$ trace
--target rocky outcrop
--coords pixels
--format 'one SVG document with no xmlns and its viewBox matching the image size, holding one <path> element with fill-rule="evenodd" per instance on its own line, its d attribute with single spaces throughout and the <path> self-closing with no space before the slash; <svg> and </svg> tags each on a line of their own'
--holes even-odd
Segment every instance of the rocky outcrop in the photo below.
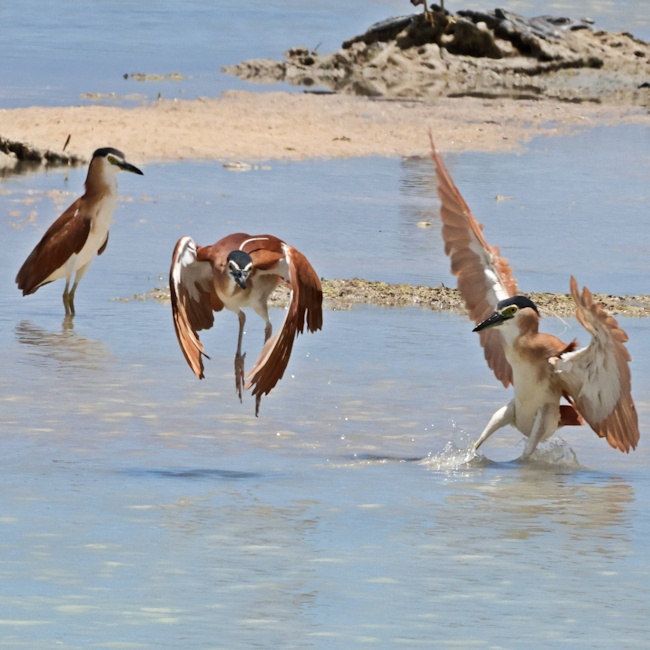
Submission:
<svg viewBox="0 0 650 650">
<path fill-rule="evenodd" d="M 288 82 L 295 85 L 324 88 L 328 91 L 388 98 L 423 98 L 441 96 L 513 97 L 531 99 L 553 98 L 566 101 L 624 101 L 639 104 L 650 102 L 650 46 L 628 33 L 615 34 L 593 30 L 591 21 L 545 16 L 530 19 L 502 9 L 490 11 L 461 11 L 452 16 L 434 12 L 432 21 L 419 14 L 389 19 L 372 26 L 363 34 L 344 41 L 341 49 L 329 54 L 321 54 L 304 47 L 295 47 L 284 54 L 285 60 L 250 60 L 221 70 L 247 80 L 260 83 Z"/>
</svg>

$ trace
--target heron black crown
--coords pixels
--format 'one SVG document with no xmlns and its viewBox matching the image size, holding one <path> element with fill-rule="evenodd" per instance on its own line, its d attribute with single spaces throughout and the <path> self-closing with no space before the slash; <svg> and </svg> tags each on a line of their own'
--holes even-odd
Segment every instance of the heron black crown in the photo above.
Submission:
<svg viewBox="0 0 650 650">
<path fill-rule="evenodd" d="M 96 150 L 93 154 L 93 158 L 100 157 L 105 157 L 111 154 L 120 157 L 123 161 L 125 158 L 124 154 L 120 151 L 114 148 L 110 147 L 106 147 L 104 148 L 100 148 Z"/>
<path fill-rule="evenodd" d="M 527 298 L 523 296 L 514 296 L 514 297 L 503 300 L 498 303 L 496 311 L 500 312 L 512 305 L 516 305 L 518 308 L 522 309 L 527 307 L 532 309 L 539 314 L 538 309 L 534 302 Z"/>
<path fill-rule="evenodd" d="M 227 262 L 234 262 L 238 268 L 243 269 L 250 264 L 252 264 L 252 260 L 251 256 L 247 253 L 243 251 L 239 250 L 235 250 L 230 253 L 227 258 Z"/>
</svg>

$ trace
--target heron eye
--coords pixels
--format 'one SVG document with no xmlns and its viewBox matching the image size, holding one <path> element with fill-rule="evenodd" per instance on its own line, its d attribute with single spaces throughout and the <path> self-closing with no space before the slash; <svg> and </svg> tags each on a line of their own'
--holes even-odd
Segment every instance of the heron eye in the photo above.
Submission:
<svg viewBox="0 0 650 650">
<path fill-rule="evenodd" d="M 116 164 L 117 162 L 116 158 L 115 158 L 112 156 L 108 156 L 108 161 L 112 164 Z"/>
</svg>

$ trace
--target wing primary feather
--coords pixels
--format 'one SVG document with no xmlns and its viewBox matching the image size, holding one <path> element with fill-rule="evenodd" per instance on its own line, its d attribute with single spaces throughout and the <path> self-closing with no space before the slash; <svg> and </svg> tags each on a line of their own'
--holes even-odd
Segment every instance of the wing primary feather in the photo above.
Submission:
<svg viewBox="0 0 650 650">
<path fill-rule="evenodd" d="M 560 360 L 555 365 L 555 370 L 562 387 L 574 400 L 576 408 L 584 419 L 600 437 L 604 437 L 611 446 L 627 453 L 637 445 L 640 437 L 637 414 L 631 393 L 630 355 L 624 344 L 629 339 L 615 319 L 607 314 L 602 306 L 594 300 L 588 288 L 579 291 L 576 279 L 571 277 L 571 292 L 576 305 L 576 318 L 591 335 L 591 341 L 585 348 L 561 355 Z"/>
<path fill-rule="evenodd" d="M 483 228 L 474 217 L 454 182 L 442 159 L 437 152 L 431 136 L 432 157 L 435 164 L 438 181 L 438 193 L 441 203 L 442 234 L 445 245 L 445 252 L 450 258 L 452 274 L 456 276 L 459 291 L 471 318 L 477 324 L 489 316 L 495 309 L 499 300 L 517 295 L 517 284 L 506 259 L 501 257 L 498 248 L 489 246 L 482 233 Z M 501 334 L 494 330 L 486 330 L 481 333 L 480 339 L 488 365 L 506 388 L 512 382 L 512 369 L 506 358 Z"/>
<path fill-rule="evenodd" d="M 305 256 L 295 249 L 285 244 L 285 253 L 289 267 L 289 280 L 291 288 L 290 304 L 281 329 L 267 341 L 253 369 L 246 377 L 248 381 L 245 389 L 253 388 L 253 395 L 267 395 L 282 377 L 288 364 L 295 338 L 304 331 L 305 324 L 310 333 L 322 329 L 322 288 L 319 278 Z"/>
<path fill-rule="evenodd" d="M 215 291 L 212 276 L 212 268 L 209 261 L 197 261 L 197 248 L 191 237 L 182 237 L 176 244 L 172 258 L 170 273 L 170 291 L 174 326 L 178 341 L 186 361 L 199 380 L 204 378 L 203 357 L 209 358 L 205 352 L 197 332 L 212 327 L 214 320 L 213 311 L 219 311 L 224 307 Z"/>
</svg>

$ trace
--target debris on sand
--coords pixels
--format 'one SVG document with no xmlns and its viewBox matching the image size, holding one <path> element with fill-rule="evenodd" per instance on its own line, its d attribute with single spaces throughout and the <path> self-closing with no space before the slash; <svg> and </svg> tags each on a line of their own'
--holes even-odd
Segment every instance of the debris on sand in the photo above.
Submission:
<svg viewBox="0 0 650 650">
<path fill-rule="evenodd" d="M 124 79 L 129 79 L 140 82 L 152 81 L 156 82 L 169 81 L 173 81 L 178 82 L 187 79 L 188 77 L 180 73 L 160 74 L 154 74 L 138 73 L 123 74 Z"/>
<path fill-rule="evenodd" d="M 591 19 L 576 21 L 562 17 L 542 16 L 530 19 L 503 9 L 487 11 L 459 11 L 456 15 L 444 14 L 434 5 L 431 21 L 421 13 L 390 19 L 371 26 L 365 33 L 348 39 L 337 52 L 322 55 L 305 47 L 294 47 L 284 54 L 286 60 L 257 59 L 222 68 L 223 72 L 257 83 L 286 82 L 307 87 L 320 86 L 335 92 L 382 98 L 430 98 L 439 96 L 496 98 L 501 97 L 532 100 L 548 98 L 572 102 L 623 102 L 644 105 L 650 104 L 650 45 L 626 32 L 617 34 L 593 30 Z"/>
<path fill-rule="evenodd" d="M 108 99 L 115 100 L 128 100 L 130 101 L 143 100 L 147 99 L 146 95 L 135 93 L 124 95 L 119 95 L 115 93 L 83 93 L 79 95 L 79 98 L 93 100 L 104 100 Z"/>
<path fill-rule="evenodd" d="M 349 310 L 355 305 L 370 305 L 392 307 L 418 306 L 436 311 L 447 311 L 465 314 L 464 304 L 457 290 L 443 286 L 437 287 L 416 286 L 407 284 L 399 285 L 376 282 L 356 278 L 351 280 L 340 279 L 322 280 L 324 303 L 326 307 L 335 310 Z M 594 299 L 603 304 L 607 313 L 617 317 L 650 317 L 650 295 L 632 296 L 616 296 L 601 294 L 594 294 Z M 571 295 L 543 293 L 524 294 L 536 303 L 544 315 L 554 315 L 562 317 L 573 317 L 577 309 Z M 129 299 L 115 299 L 122 302 L 153 300 L 165 304 L 170 302 L 169 287 L 155 289 L 146 293 L 133 296 Z M 281 285 L 271 296 L 268 304 L 272 307 L 286 307 L 289 302 L 289 288 Z"/>
</svg>

